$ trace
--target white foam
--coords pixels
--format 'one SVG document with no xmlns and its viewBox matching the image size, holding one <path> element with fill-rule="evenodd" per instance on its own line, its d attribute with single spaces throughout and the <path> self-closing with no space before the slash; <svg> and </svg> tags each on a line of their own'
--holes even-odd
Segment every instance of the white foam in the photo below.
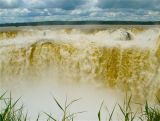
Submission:
<svg viewBox="0 0 160 121">
<path fill-rule="evenodd" d="M 80 30 L 76 29 L 73 30 L 69 33 L 63 30 L 65 29 L 59 30 L 27 30 L 26 35 L 19 33 L 17 37 L 12 39 L 8 39 L 2 40 L 0 42 L 0 46 L 5 46 L 14 45 L 19 46 L 17 45 L 26 46 L 27 44 L 31 44 L 41 40 L 57 41 L 70 42 L 74 44 L 78 43 L 82 43 L 81 46 L 82 46 L 86 43 L 94 42 L 98 45 L 108 46 L 112 46 L 119 45 L 123 47 L 129 47 L 133 46 L 142 47 L 154 48 L 158 37 L 160 36 L 160 29 L 158 28 L 151 28 L 137 34 L 135 34 L 129 30 L 121 29 L 115 30 L 111 32 L 108 30 L 99 31 L 95 33 L 89 33 L 81 32 Z M 131 40 L 127 40 L 127 33 L 130 34 L 131 38 Z M 32 33 L 33 34 L 28 34 L 28 33 Z"/>
</svg>

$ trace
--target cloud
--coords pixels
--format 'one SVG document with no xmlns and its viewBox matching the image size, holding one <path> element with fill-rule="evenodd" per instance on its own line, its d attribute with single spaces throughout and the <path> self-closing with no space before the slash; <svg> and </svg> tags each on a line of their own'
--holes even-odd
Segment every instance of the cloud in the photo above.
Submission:
<svg viewBox="0 0 160 121">
<path fill-rule="evenodd" d="M 22 5 L 23 3 L 23 1 L 21 0 L 0 0 L 0 7 L 1 9 L 10 8 L 16 8 Z"/>
<path fill-rule="evenodd" d="M 76 8 L 87 3 L 88 0 L 0 0 L 0 9 L 15 8 L 35 8 L 39 9 L 42 8 L 40 9 L 47 8 L 60 8 L 66 10 L 71 10 Z"/>
<path fill-rule="evenodd" d="M 13 22 L 20 22 L 37 21 L 68 20 L 127 20 L 133 20 L 138 21 L 142 20 L 149 21 L 149 20 L 153 21 L 160 20 L 160 4 L 159 0 L 0 0 L 0 23 Z"/>
<path fill-rule="evenodd" d="M 94 6 L 104 9 L 113 8 L 117 8 L 117 9 L 121 8 L 138 9 L 149 9 L 160 10 L 160 0 L 0 0 L 0 7 L 1 9 L 8 8 L 37 8 L 41 9 L 46 8 L 58 8 L 66 10 L 71 10 L 82 7 L 87 7 L 91 8 L 92 7 L 96 7 Z"/>
<path fill-rule="evenodd" d="M 52 21 L 57 20 L 55 21 L 61 20 L 65 20 L 69 21 L 74 20 L 97 20 L 110 21 L 114 20 L 132 21 L 153 21 L 160 20 L 160 11 L 150 10 L 145 10 L 141 9 L 137 10 L 133 9 L 109 9 L 91 8 L 85 9 L 80 9 L 80 8 L 72 10 L 66 10 L 58 8 L 33 9 L 27 8 L 17 8 L 15 9 L 0 9 L 0 23 L 6 23 L 19 22 L 44 21 Z"/>
<path fill-rule="evenodd" d="M 31 11 L 25 8 L 21 9 L 19 8 L 15 8 L 17 9 L 0 9 L 0 18 L 3 17 L 26 17 L 30 14 L 28 13 L 31 13 Z"/>
<path fill-rule="evenodd" d="M 155 9 L 160 10 L 160 0 L 99 0 L 97 4 L 97 6 L 104 9 L 107 8 L 123 8 L 138 9 Z"/>
<path fill-rule="evenodd" d="M 60 8 L 66 10 L 72 10 L 86 3 L 86 0 L 29 0 L 31 1 L 26 0 L 25 2 L 28 8 Z"/>
</svg>

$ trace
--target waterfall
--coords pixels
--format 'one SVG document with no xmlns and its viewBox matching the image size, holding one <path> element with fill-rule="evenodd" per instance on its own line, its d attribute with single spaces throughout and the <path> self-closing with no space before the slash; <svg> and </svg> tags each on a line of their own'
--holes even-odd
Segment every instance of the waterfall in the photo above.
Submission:
<svg viewBox="0 0 160 121">
<path fill-rule="evenodd" d="M 87 82 L 87 83 L 99 86 L 105 88 L 117 89 L 123 92 L 130 92 L 135 100 L 145 101 L 146 99 L 151 100 L 157 96 L 160 97 L 160 29 L 156 27 L 145 28 L 139 27 L 134 27 L 124 28 L 126 27 L 116 28 L 109 28 L 103 29 L 91 28 L 86 29 L 78 28 L 69 28 L 35 29 L 30 28 L 28 29 L 11 30 L 13 31 L 6 30 L 0 32 L 0 83 L 2 88 L 14 83 L 15 80 L 19 80 L 17 84 L 22 83 L 22 80 L 29 80 L 29 83 L 35 82 L 47 76 L 51 78 L 55 78 L 61 81 L 69 84 L 74 83 L 78 84 Z"/>
</svg>

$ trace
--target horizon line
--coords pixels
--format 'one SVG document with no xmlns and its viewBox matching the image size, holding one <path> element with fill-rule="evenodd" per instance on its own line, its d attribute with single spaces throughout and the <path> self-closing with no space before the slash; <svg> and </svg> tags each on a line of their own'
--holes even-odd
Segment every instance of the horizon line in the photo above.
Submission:
<svg viewBox="0 0 160 121">
<path fill-rule="evenodd" d="M 115 21 L 106 20 L 108 21 L 102 20 L 84 20 L 80 21 L 82 20 L 72 21 L 64 21 L 60 20 L 62 21 L 40 21 L 34 22 L 36 21 L 30 22 L 24 22 L 8 23 L 0 23 L 0 27 L 5 27 L 14 26 L 18 27 L 19 26 L 38 26 L 43 25 L 41 26 L 46 25 L 160 25 L 160 21 L 119 21 L 113 20 Z"/>
</svg>

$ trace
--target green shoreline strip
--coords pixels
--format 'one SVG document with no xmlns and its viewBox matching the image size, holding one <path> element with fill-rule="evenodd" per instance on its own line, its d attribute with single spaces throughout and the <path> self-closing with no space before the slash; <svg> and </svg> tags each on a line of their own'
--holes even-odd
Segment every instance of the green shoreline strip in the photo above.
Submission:
<svg viewBox="0 0 160 121">
<path fill-rule="evenodd" d="M 46 25 L 160 25 L 160 21 L 44 21 L 40 22 L 32 22 L 16 23 L 8 23 L 0 24 L 0 27 L 4 27 L 17 26 L 15 27 L 22 26 L 36 26 L 43 25 L 41 26 Z"/>
</svg>

